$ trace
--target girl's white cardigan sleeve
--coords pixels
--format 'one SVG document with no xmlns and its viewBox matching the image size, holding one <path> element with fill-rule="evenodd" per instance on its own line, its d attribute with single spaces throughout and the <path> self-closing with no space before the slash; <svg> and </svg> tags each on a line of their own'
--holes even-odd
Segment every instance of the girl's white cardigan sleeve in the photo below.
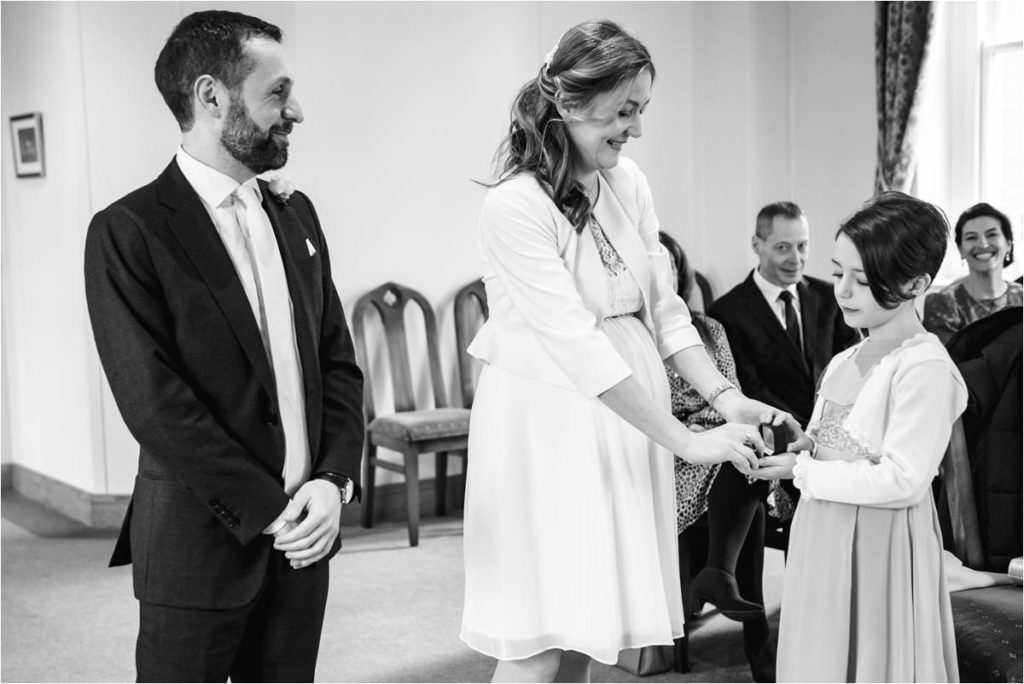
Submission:
<svg viewBox="0 0 1024 684">
<path fill-rule="evenodd" d="M 879 366 L 861 391 L 843 427 L 869 452 L 882 457 L 877 464 L 865 459 L 853 461 L 818 461 L 805 454 L 798 455 L 794 471 L 795 481 L 803 497 L 850 504 L 889 508 L 901 508 L 916 504 L 927 494 L 949 441 L 952 425 L 965 408 L 967 392 L 959 372 L 943 349 L 935 350 L 932 344 L 925 342 L 907 350 L 893 363 Z"/>
</svg>

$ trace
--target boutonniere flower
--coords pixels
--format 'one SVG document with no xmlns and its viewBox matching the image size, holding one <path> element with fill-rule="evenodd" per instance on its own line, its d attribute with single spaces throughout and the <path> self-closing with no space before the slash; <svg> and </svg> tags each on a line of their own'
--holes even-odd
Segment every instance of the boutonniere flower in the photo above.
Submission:
<svg viewBox="0 0 1024 684">
<path fill-rule="evenodd" d="M 277 176 L 270 180 L 268 187 L 269 192 L 273 195 L 275 199 L 282 208 L 287 207 L 289 199 L 296 189 L 295 184 L 288 178 L 284 176 Z"/>
</svg>

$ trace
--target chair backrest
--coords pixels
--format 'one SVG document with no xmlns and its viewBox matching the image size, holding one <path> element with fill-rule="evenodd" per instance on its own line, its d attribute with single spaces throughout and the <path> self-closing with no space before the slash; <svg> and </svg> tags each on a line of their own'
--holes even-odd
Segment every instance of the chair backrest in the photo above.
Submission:
<svg viewBox="0 0 1024 684">
<path fill-rule="evenodd" d="M 694 270 L 694 277 L 696 284 L 700 291 L 702 300 L 703 312 L 706 313 L 714 301 L 714 297 L 710 283 L 706 277 L 701 272 Z"/>
<path fill-rule="evenodd" d="M 424 359 L 421 353 L 412 354 L 409 348 L 405 319 L 406 306 L 413 303 L 420 308 L 423 318 L 427 348 L 426 361 L 429 371 L 436 408 L 447 407 L 446 393 L 440 367 L 435 317 L 431 305 L 419 292 L 393 282 L 389 282 L 366 293 L 357 300 L 353 312 L 353 333 L 358 360 L 364 371 L 364 400 L 367 422 L 374 420 L 373 382 L 368 353 L 365 328 L 365 319 L 370 310 L 375 310 L 380 316 L 387 350 L 392 381 L 395 412 L 416 410 L 410 358 Z"/>
<path fill-rule="evenodd" d="M 483 280 L 478 279 L 467 284 L 457 292 L 454 302 L 454 317 L 462 402 L 463 407 L 468 408 L 472 406 L 475 393 L 477 363 L 466 350 L 479 328 L 478 321 L 488 319 L 489 311 Z"/>
</svg>

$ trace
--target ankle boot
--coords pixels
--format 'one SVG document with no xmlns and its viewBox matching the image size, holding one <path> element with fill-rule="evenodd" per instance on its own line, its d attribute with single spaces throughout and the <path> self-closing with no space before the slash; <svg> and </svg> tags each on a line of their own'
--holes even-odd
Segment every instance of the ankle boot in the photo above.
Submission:
<svg viewBox="0 0 1024 684">
<path fill-rule="evenodd" d="M 697 601 L 702 600 L 715 605 L 722 614 L 735 621 L 744 622 L 755 619 L 763 615 L 763 606 L 746 600 L 741 597 L 734 575 L 717 568 L 705 567 L 697 574 L 691 585 L 691 605 L 696 605 Z"/>
</svg>

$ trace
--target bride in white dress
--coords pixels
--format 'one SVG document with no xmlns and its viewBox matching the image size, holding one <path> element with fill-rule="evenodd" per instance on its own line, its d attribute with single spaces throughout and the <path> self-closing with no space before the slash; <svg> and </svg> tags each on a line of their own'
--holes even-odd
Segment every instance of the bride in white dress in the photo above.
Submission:
<svg viewBox="0 0 1024 684">
<path fill-rule="evenodd" d="M 498 659 L 494 681 L 587 681 L 591 659 L 614 664 L 621 649 L 667 643 L 684 634 L 676 539 L 673 454 L 695 463 L 733 462 L 743 473 L 755 468 L 764 446 L 753 425 L 793 421 L 789 415 L 743 396 L 712 364 L 672 283 L 669 255 L 661 246 L 648 183 L 634 162 L 619 156 L 623 144 L 642 135 L 640 118 L 650 99 L 655 70 L 645 46 L 611 22 L 587 22 L 569 29 L 516 99 L 500 177 L 487 193 L 480 219 L 484 277 L 491 316 L 468 350 L 484 362 L 471 417 L 465 521 L 465 601 L 461 637 L 470 647 Z M 692 433 L 672 416 L 663 359 L 731 422 L 703 433 Z"/>
</svg>

